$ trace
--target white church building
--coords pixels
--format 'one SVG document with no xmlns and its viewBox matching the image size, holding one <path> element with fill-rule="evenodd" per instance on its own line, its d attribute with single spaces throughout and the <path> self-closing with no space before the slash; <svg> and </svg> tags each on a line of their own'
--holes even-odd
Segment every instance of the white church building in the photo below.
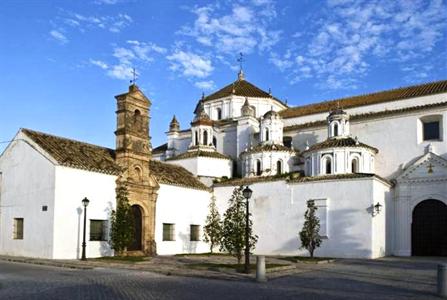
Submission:
<svg viewBox="0 0 447 300">
<path fill-rule="evenodd" d="M 22 128 L 0 157 L 0 254 L 53 258 L 79 258 L 82 240 L 83 198 L 88 196 L 87 257 L 113 255 L 108 242 L 109 215 L 115 207 L 115 188 L 123 179 L 131 188 L 130 199 L 136 218 L 135 240 L 130 250 L 151 254 L 199 253 L 209 251 L 208 245 L 202 241 L 203 228 L 211 196 L 215 195 L 221 215 L 235 187 L 248 185 L 254 191 L 249 205 L 253 216 L 254 232 L 259 238 L 254 253 L 269 255 L 306 255 L 306 251 L 300 248 L 298 233 L 304 223 L 304 213 L 310 200 L 315 202 L 321 225 L 322 247 L 316 250 L 316 255 L 330 257 L 375 258 L 387 255 L 408 256 L 447 256 L 447 84 L 446 80 L 300 106 L 292 107 L 246 80 L 241 70 L 236 81 L 199 100 L 190 124 L 183 130 L 174 115 L 167 133 L 167 143 L 151 150 L 149 135 L 149 101 L 134 84 L 127 93 L 118 96 L 117 127 L 117 148 L 109 149 Z"/>
</svg>

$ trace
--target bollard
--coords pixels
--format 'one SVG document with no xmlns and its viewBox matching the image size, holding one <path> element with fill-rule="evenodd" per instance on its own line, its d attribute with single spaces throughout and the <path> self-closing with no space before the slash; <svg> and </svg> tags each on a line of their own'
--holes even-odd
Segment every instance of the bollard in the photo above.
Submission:
<svg viewBox="0 0 447 300">
<path fill-rule="evenodd" d="M 265 282 L 267 281 L 266 277 L 265 260 L 265 256 L 257 256 L 256 263 L 257 263 L 256 268 L 256 281 L 259 282 Z"/>
<path fill-rule="evenodd" d="M 438 282 L 437 283 L 438 295 L 442 297 L 447 298 L 447 264 L 439 264 L 438 267 L 438 271 L 437 278 Z"/>
</svg>

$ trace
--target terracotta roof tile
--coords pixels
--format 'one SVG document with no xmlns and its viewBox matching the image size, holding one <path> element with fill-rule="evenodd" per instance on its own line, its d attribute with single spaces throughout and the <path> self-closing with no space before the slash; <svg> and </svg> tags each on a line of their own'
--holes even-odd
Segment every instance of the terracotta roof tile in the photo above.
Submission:
<svg viewBox="0 0 447 300">
<path fill-rule="evenodd" d="M 284 118 L 290 118 L 313 114 L 328 112 L 339 105 L 345 109 L 355 107 L 374 104 L 406 99 L 414 97 L 418 97 L 447 92 L 447 80 L 443 80 L 439 81 L 433 82 L 418 85 L 405 87 L 362 95 L 355 96 L 327 101 L 308 105 L 289 108 L 280 112 L 280 115 Z"/>
<path fill-rule="evenodd" d="M 115 162 L 115 150 L 77 141 L 51 135 L 27 129 L 22 129 L 22 132 L 26 135 L 56 160 L 60 165 L 75 168 L 115 175 L 119 175 L 121 170 Z M 152 173 L 159 183 L 188 187 L 203 190 L 209 189 L 192 174 L 181 166 L 173 165 L 153 160 L 149 162 Z"/>
<path fill-rule="evenodd" d="M 389 181 L 375 174 L 365 173 L 349 173 L 347 174 L 324 175 L 322 176 L 299 176 L 294 178 L 291 176 L 285 177 L 269 176 L 265 176 L 246 178 L 238 178 L 227 180 L 222 182 L 214 183 L 214 186 L 235 186 L 248 185 L 257 183 L 277 181 L 285 181 L 289 183 L 299 183 L 319 181 L 328 180 L 339 180 L 348 179 L 367 178 L 374 177 L 386 183 L 392 185 Z"/>
<path fill-rule="evenodd" d="M 209 190 L 209 188 L 205 185 L 191 173 L 184 168 L 180 166 L 172 164 L 165 163 L 151 159 L 150 164 L 150 168 L 158 183 L 172 185 L 187 187 L 203 190 Z"/>
<path fill-rule="evenodd" d="M 160 153 L 164 153 L 167 150 L 168 146 L 167 148 L 167 143 L 165 143 L 157 147 L 152 150 L 152 153 L 156 154 Z"/>
<path fill-rule="evenodd" d="M 319 181 L 326 180 L 333 180 L 350 179 L 363 178 L 374 177 L 379 179 L 382 181 L 386 182 L 387 184 L 391 184 L 389 181 L 375 174 L 369 173 L 349 173 L 345 174 L 335 174 L 331 175 L 313 176 L 307 176 L 299 177 L 287 180 L 291 183 Z"/>
<path fill-rule="evenodd" d="M 360 147 L 369 149 L 377 153 L 378 149 L 373 147 L 357 141 L 354 139 L 350 137 L 346 138 L 336 138 L 328 139 L 325 141 L 313 145 L 307 150 L 302 152 L 309 152 L 318 150 L 322 149 L 331 148 L 354 147 Z"/>
<path fill-rule="evenodd" d="M 224 159 L 231 160 L 231 157 L 225 155 L 215 151 L 210 151 L 195 150 L 191 151 L 188 151 L 180 154 L 174 157 L 168 158 L 167 161 L 184 159 L 196 157 L 207 157 L 220 159 Z"/>
<path fill-rule="evenodd" d="M 438 108 L 447 107 L 447 102 L 441 102 L 437 103 L 416 106 L 390 110 L 385 110 L 383 111 L 366 113 L 362 114 L 350 115 L 350 122 L 354 121 L 372 119 L 374 118 L 390 116 L 414 112 L 431 109 Z M 315 127 L 324 126 L 328 125 L 326 120 L 320 120 L 318 121 L 310 122 L 294 125 L 284 127 L 283 131 L 291 131 Z"/>
<path fill-rule="evenodd" d="M 278 151 L 281 152 L 295 152 L 295 150 L 285 146 L 277 144 L 259 144 L 241 153 L 241 155 L 253 153 L 264 152 Z"/>
<path fill-rule="evenodd" d="M 115 151 L 111 149 L 77 141 L 27 129 L 20 130 L 25 134 L 50 155 L 61 165 L 64 166 L 116 175 L 120 173 L 120 169 L 115 162 Z"/>
<path fill-rule="evenodd" d="M 269 93 L 262 90 L 251 83 L 245 80 L 236 80 L 236 81 L 209 95 L 204 98 L 203 101 L 213 100 L 229 96 L 233 94 L 238 96 L 249 97 L 267 98 L 271 98 L 275 100 L 281 104 L 287 107 L 287 105 L 280 100 L 274 97 Z M 234 89 L 234 94 L 233 92 Z"/>
</svg>

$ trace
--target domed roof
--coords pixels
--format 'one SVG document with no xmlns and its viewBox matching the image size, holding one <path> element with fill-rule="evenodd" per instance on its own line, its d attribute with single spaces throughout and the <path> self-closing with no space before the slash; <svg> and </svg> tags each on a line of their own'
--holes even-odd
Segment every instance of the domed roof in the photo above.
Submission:
<svg viewBox="0 0 447 300">
<path fill-rule="evenodd" d="M 339 107 L 335 109 L 330 112 L 329 116 L 338 115 L 346 115 L 347 113 L 340 108 Z"/>
<path fill-rule="evenodd" d="M 265 113 L 263 117 L 264 119 L 269 118 L 278 118 L 280 117 L 279 113 L 275 111 L 272 108 L 271 110 Z"/>
</svg>

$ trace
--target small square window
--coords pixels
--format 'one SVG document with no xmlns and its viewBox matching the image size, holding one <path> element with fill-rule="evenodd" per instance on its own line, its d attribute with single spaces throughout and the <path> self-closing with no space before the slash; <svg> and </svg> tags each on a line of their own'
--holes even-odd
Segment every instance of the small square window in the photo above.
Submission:
<svg viewBox="0 0 447 300">
<path fill-rule="evenodd" d="M 47 211 L 48 210 L 48 206 L 44 205 L 43 207 L 42 205 L 42 211 Z"/>
<path fill-rule="evenodd" d="M 440 138 L 440 122 L 438 121 L 431 121 L 429 122 L 423 122 L 423 139 L 424 141 L 431 140 L 439 140 Z"/>
<path fill-rule="evenodd" d="M 107 239 L 107 228 L 108 222 L 105 220 L 90 220 L 90 241 L 106 241 Z"/>
<path fill-rule="evenodd" d="M 163 223 L 163 241 L 175 241 L 175 235 L 174 237 L 175 229 L 175 224 Z"/>
<path fill-rule="evenodd" d="M 22 240 L 24 235 L 24 230 L 23 232 L 24 224 L 24 219 L 22 218 L 14 218 L 13 233 L 13 238 Z"/>
<path fill-rule="evenodd" d="M 190 225 L 190 241 L 200 241 L 200 225 Z"/>
</svg>

